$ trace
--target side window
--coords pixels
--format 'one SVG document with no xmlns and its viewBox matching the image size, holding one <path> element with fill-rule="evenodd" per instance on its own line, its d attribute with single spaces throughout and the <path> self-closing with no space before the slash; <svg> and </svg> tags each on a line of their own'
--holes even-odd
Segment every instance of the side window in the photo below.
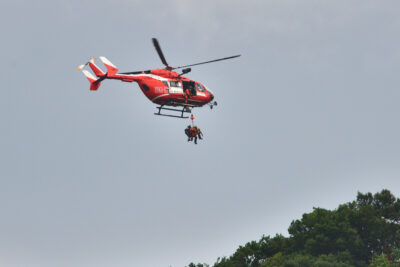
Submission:
<svg viewBox="0 0 400 267">
<path fill-rule="evenodd" d="M 203 92 L 206 91 L 204 87 L 200 84 L 198 83 L 196 83 L 196 87 L 199 92 Z"/>
<path fill-rule="evenodd" d="M 142 86 L 145 91 L 149 91 L 150 89 L 147 85 L 143 83 Z"/>
<path fill-rule="evenodd" d="M 173 87 L 181 87 L 181 83 L 178 81 L 170 81 L 170 86 Z"/>
<path fill-rule="evenodd" d="M 164 86 L 168 87 L 168 85 L 167 81 L 163 81 Z"/>
</svg>

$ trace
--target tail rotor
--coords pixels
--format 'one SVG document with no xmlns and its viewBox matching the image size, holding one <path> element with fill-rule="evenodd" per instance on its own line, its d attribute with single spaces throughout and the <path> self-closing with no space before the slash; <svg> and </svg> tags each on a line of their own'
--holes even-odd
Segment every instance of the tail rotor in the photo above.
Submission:
<svg viewBox="0 0 400 267">
<path fill-rule="evenodd" d="M 90 62 L 90 61 L 94 59 L 94 60 L 97 58 L 91 58 L 89 61 L 84 64 L 78 66 L 77 69 L 79 71 L 83 70 L 85 66 L 86 67 Z"/>
</svg>

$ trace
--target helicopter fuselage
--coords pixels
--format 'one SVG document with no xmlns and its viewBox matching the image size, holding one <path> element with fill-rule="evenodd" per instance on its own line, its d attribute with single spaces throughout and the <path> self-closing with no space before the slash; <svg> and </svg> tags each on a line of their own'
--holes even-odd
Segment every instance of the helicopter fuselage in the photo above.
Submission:
<svg viewBox="0 0 400 267">
<path fill-rule="evenodd" d="M 127 82 L 137 82 L 144 95 L 153 103 L 168 106 L 183 106 L 200 107 L 211 102 L 214 98 L 214 96 L 203 84 L 180 75 L 176 72 L 164 69 L 156 69 L 137 74 L 119 74 L 117 73 L 113 75 L 107 74 L 107 79 L 115 79 Z"/>
</svg>

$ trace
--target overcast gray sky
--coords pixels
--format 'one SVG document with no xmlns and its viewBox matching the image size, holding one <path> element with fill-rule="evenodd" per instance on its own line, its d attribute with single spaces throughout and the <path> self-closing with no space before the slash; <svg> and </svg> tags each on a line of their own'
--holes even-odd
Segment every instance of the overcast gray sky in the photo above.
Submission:
<svg viewBox="0 0 400 267">
<path fill-rule="evenodd" d="M 0 108 L 1 132 L 0 149 L 0 265 L 10 267 L 25 266 L 62 267 L 107 266 L 180 267 L 191 261 L 213 263 L 220 256 L 229 256 L 240 245 L 265 235 L 286 234 L 290 222 L 316 207 L 332 209 L 355 198 L 357 192 L 376 192 L 388 187 L 398 197 L 400 193 L 399 137 L 400 1 L 299 1 L 295 0 L 255 1 L 210 0 L 196 1 L 164 1 L 102 0 L 60 1 L 54 0 L 22 1 L 1 0 L 0 5 L 0 71 L 1 85 Z M 153 36 L 158 38 L 167 60 L 172 65 L 181 65 L 242 53 L 242 58 L 195 67 L 187 76 L 203 83 L 214 92 L 219 105 L 213 111 L 206 107 L 195 110 L 196 122 L 206 137 L 196 146 L 186 142 L 183 130 L 189 121 L 154 116 L 155 107 L 142 93 L 136 84 L 104 81 L 98 92 L 90 92 L 88 80 L 75 68 L 93 56 L 107 56 L 122 72 L 163 67 L 150 41 Z"/>
</svg>

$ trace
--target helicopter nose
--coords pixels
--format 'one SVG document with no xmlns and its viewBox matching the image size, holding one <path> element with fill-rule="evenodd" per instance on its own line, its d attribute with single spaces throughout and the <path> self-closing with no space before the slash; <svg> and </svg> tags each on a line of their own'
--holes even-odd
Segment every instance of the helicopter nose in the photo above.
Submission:
<svg viewBox="0 0 400 267">
<path fill-rule="evenodd" d="M 210 94 L 210 100 L 208 101 L 212 101 L 214 99 L 214 95 L 212 93 L 208 93 Z"/>
</svg>

